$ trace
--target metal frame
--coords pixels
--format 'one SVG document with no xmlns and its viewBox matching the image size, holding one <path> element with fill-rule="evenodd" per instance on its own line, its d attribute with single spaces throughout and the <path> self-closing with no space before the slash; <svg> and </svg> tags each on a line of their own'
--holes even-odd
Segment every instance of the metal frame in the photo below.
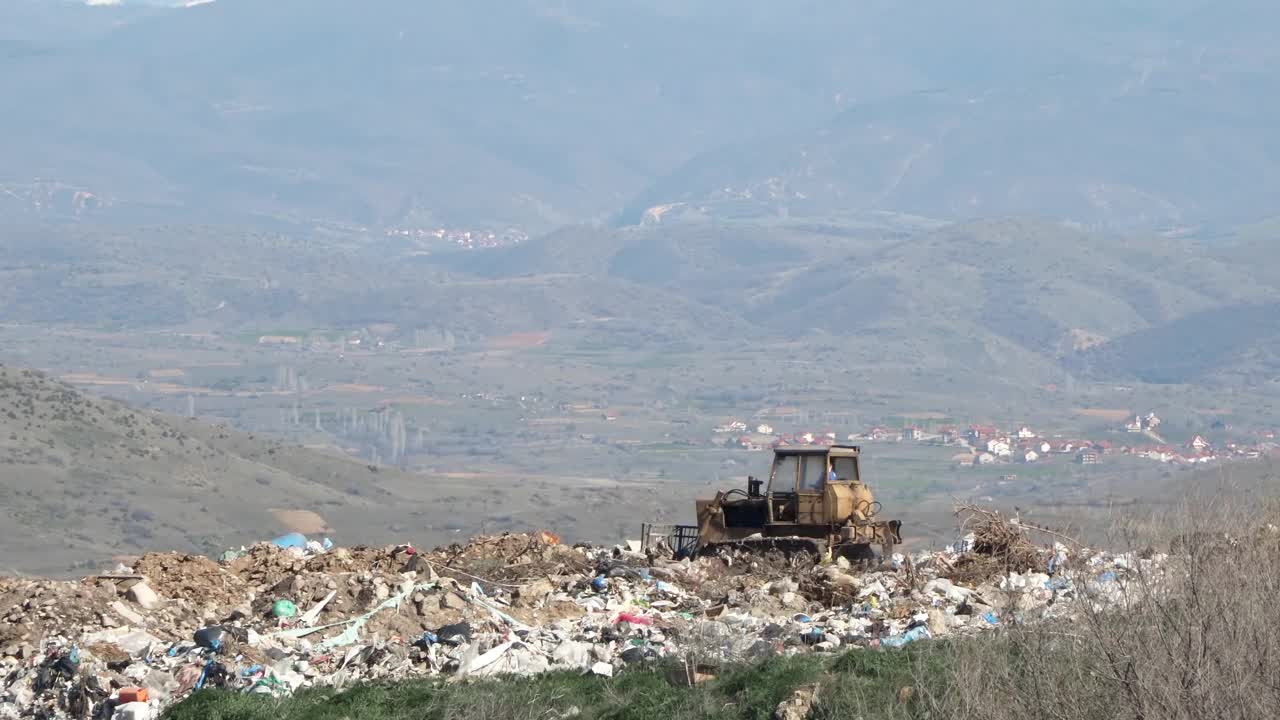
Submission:
<svg viewBox="0 0 1280 720">
<path fill-rule="evenodd" d="M 648 552 L 653 546 L 657 539 L 665 539 L 668 545 L 677 556 L 692 553 L 698 549 L 698 527 L 689 525 L 662 525 L 643 522 L 641 530 L 641 546 L 643 551 Z"/>
</svg>

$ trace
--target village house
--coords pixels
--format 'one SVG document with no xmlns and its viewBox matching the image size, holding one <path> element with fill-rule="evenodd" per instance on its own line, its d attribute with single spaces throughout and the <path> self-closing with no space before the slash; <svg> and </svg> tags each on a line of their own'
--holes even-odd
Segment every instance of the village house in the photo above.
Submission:
<svg viewBox="0 0 1280 720">
<path fill-rule="evenodd" d="M 999 430 L 993 426 L 981 425 L 975 425 L 968 428 L 965 433 L 966 438 L 973 443 L 984 442 L 998 434 Z"/>
<path fill-rule="evenodd" d="M 265 335 L 258 338 L 258 343 L 264 345 L 290 345 L 301 343 L 301 338 L 297 336 L 277 335 Z"/>
<path fill-rule="evenodd" d="M 1031 439 L 1037 437 L 1037 434 L 1028 427 L 1023 425 L 1017 432 L 1017 439 Z"/>
<path fill-rule="evenodd" d="M 866 438 L 873 441 L 884 441 L 890 438 L 889 431 L 884 428 L 876 426 L 872 428 L 865 433 Z"/>
<path fill-rule="evenodd" d="M 1164 463 L 1171 462 L 1180 456 L 1171 449 L 1166 447 L 1156 447 L 1152 448 L 1148 447 L 1137 452 L 1138 456 Z"/>
<path fill-rule="evenodd" d="M 1007 438 L 994 438 L 987 441 L 986 446 L 987 452 L 1000 457 L 1007 457 L 1011 455 L 1012 449 L 1010 444 Z"/>
<path fill-rule="evenodd" d="M 1082 465 L 1095 465 L 1099 463 L 1099 456 L 1097 452 L 1091 448 L 1083 448 L 1076 454 L 1076 461 Z"/>
<path fill-rule="evenodd" d="M 1022 458 L 1025 463 L 1033 463 L 1040 459 L 1040 455 L 1034 450 L 1028 450 L 1023 454 Z"/>
<path fill-rule="evenodd" d="M 1202 464 L 1210 462 L 1217 459 L 1215 454 L 1206 450 L 1200 450 L 1188 454 L 1182 457 L 1182 461 L 1188 464 Z"/>
<path fill-rule="evenodd" d="M 978 465 L 989 465 L 995 463 L 996 459 L 994 455 L 988 452 L 984 452 L 977 455 L 974 462 Z"/>
<path fill-rule="evenodd" d="M 945 427 L 940 430 L 939 438 L 942 443 L 947 445 L 954 444 L 959 438 L 959 434 L 955 427 Z"/>
<path fill-rule="evenodd" d="M 772 435 L 774 431 L 773 427 L 767 424 L 761 424 L 757 426 L 756 431 L 758 434 L 767 435 Z"/>
<path fill-rule="evenodd" d="M 902 433 L 902 439 L 910 441 L 916 441 L 920 439 L 921 435 L 921 431 L 918 427 L 912 426 L 907 426 Z"/>
<path fill-rule="evenodd" d="M 1195 435 L 1187 445 L 1187 448 L 1198 451 L 1203 451 L 1209 449 L 1211 446 L 1209 442 L 1201 435 Z"/>
<path fill-rule="evenodd" d="M 1128 422 L 1125 426 L 1125 431 L 1132 433 L 1140 433 L 1143 429 L 1143 422 L 1141 417 L 1135 415 L 1132 421 Z"/>
</svg>

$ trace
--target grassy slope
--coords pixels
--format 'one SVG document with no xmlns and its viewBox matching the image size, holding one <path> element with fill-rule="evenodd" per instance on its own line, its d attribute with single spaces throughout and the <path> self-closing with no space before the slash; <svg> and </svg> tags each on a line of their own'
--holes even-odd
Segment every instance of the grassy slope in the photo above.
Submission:
<svg viewBox="0 0 1280 720">
<path fill-rule="evenodd" d="M 345 718 L 388 720 L 467 717 L 506 720 L 567 717 L 575 706 L 581 713 L 577 718 L 621 720 L 707 718 L 770 718 L 775 708 L 796 689 L 818 682 L 822 687 L 814 717 L 905 717 L 906 708 L 895 703 L 899 689 L 914 684 L 917 670 L 923 667 L 938 675 L 942 656 L 924 645 L 900 651 L 855 650 L 831 659 L 810 655 L 774 659 L 726 671 L 713 680 L 689 690 L 669 682 L 670 668 L 663 666 L 628 670 L 611 679 L 560 672 L 527 679 L 486 680 L 459 684 L 423 681 L 384 685 L 361 685 L 340 693 L 329 690 L 306 690 L 279 704 L 269 699 L 211 691 L 200 693 L 169 710 L 168 720 L 206 719 L 231 720 L 339 720 Z"/>
<path fill-rule="evenodd" d="M 0 367 L 0 528 L 0 555 L 5 558 L 4 572 L 63 573 L 78 563 L 97 564 L 112 554 L 130 554 L 158 548 L 216 552 L 228 545 L 257 540 L 287 530 L 270 511 L 300 509 L 316 512 L 329 522 L 336 537 L 350 544 L 390 535 L 389 530 L 417 525 L 412 535 L 419 542 L 443 542 L 453 537 L 444 526 L 445 519 L 463 526 L 478 526 L 491 510 L 488 503 L 526 505 L 526 489 L 494 489 L 479 502 L 442 503 L 440 497 L 476 497 L 468 481 L 423 477 L 384 467 L 377 470 L 344 458 L 318 453 L 219 426 L 137 410 L 117 402 L 86 395 L 33 371 Z"/>
</svg>

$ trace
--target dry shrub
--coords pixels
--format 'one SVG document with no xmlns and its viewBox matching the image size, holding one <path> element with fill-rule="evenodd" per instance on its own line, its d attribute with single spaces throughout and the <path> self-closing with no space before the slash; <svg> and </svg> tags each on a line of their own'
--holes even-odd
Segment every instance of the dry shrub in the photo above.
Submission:
<svg viewBox="0 0 1280 720">
<path fill-rule="evenodd" d="M 1240 493 L 1219 493 L 1209 500 L 1189 501 L 1149 526 L 1158 532 L 1120 530 L 1117 541 L 1137 558 L 1154 546 L 1173 548 L 1164 562 L 1136 562 L 1114 582 L 1091 583 L 1070 602 L 1071 620 L 1058 623 L 1015 626 L 992 636 L 956 643 L 948 648 L 950 672 L 942 684 L 925 684 L 919 707 L 925 716 L 1009 720 L 1026 718 L 1178 720 L 1275 718 L 1280 712 L 1280 537 L 1274 525 L 1276 504 L 1242 499 Z M 1111 602 L 1100 602 L 1110 592 Z"/>
</svg>

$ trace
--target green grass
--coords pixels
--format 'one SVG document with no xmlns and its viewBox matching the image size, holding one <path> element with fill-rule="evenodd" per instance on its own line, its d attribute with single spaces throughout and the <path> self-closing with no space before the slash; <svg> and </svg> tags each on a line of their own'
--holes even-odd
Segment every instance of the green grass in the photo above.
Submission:
<svg viewBox="0 0 1280 720">
<path fill-rule="evenodd" d="M 818 683 L 822 687 L 813 718 L 874 718 L 910 717 L 911 707 L 896 704 L 899 688 L 914 684 L 921 669 L 929 676 L 941 677 L 947 666 L 937 643 L 927 643 L 900 650 L 853 650 L 835 657 L 804 655 L 775 658 L 755 664 L 733 668 L 694 688 L 680 687 L 669 680 L 673 666 L 659 665 L 626 670 L 611 679 L 569 672 L 556 672 L 530 678 L 512 678 L 453 683 L 438 679 L 393 683 L 361 684 L 341 692 L 328 689 L 307 689 L 285 700 L 216 691 L 202 691 L 168 710 L 166 720 L 402 720 L 468 718 L 503 720 L 565 717 L 577 707 L 581 719 L 628 720 L 704 718 L 768 720 L 779 703 L 799 688 Z"/>
</svg>

